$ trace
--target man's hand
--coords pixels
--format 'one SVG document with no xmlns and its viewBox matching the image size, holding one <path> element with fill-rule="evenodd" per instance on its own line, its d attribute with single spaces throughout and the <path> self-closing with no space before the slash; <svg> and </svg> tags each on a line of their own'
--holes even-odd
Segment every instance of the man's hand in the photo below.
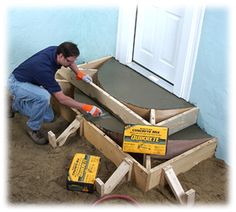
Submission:
<svg viewBox="0 0 236 212">
<path fill-rule="evenodd" d="M 77 73 L 76 78 L 77 76 L 77 80 L 82 80 L 88 83 L 92 82 L 92 78 L 87 74 L 86 75 L 83 71 L 79 70 Z"/>
<path fill-rule="evenodd" d="M 102 113 L 101 109 L 100 109 L 97 107 L 93 105 L 83 104 L 82 106 L 82 110 L 84 110 L 86 112 L 91 114 L 92 116 L 97 117 L 101 115 Z"/>
</svg>

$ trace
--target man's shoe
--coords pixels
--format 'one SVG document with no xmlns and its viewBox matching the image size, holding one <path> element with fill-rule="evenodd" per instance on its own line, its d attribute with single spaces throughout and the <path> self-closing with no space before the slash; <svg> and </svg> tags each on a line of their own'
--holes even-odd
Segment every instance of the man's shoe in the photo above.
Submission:
<svg viewBox="0 0 236 212">
<path fill-rule="evenodd" d="M 40 130 L 36 131 L 33 130 L 29 128 L 28 127 L 27 132 L 28 134 L 35 143 L 39 145 L 43 145 L 48 144 L 48 141 Z"/>
</svg>

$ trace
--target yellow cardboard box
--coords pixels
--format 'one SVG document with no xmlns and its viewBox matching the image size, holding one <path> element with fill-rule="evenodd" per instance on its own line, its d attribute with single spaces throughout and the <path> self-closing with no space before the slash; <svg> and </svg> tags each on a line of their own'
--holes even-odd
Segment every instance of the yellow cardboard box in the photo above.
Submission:
<svg viewBox="0 0 236 212">
<path fill-rule="evenodd" d="M 76 153 L 74 156 L 67 175 L 67 189 L 69 190 L 87 192 L 92 193 L 94 190 L 94 185 L 98 170 L 100 161 L 100 157 L 96 156 L 79 153 Z"/>
<path fill-rule="evenodd" d="M 124 130 L 123 143 L 123 147 L 122 147 L 124 152 L 131 152 L 135 153 L 152 154 L 165 155 L 166 153 L 167 144 L 168 138 L 168 129 L 167 127 L 163 127 L 148 125 L 127 125 Z"/>
</svg>

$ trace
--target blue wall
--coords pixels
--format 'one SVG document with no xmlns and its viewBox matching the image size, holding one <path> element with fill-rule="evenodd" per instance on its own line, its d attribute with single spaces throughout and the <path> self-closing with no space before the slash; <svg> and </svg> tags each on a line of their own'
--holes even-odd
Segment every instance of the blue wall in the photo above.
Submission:
<svg viewBox="0 0 236 212">
<path fill-rule="evenodd" d="M 36 52 L 50 45 L 57 45 L 65 40 L 69 40 L 77 43 L 80 49 L 81 53 L 78 63 L 86 62 L 95 59 L 108 55 L 115 55 L 118 14 L 118 8 L 114 7 L 93 7 L 59 8 L 39 8 L 34 7 L 30 8 L 13 8 L 8 11 L 8 52 L 9 72 L 11 71 L 24 60 Z M 228 68 L 227 54 L 228 52 L 228 42 L 227 11 L 221 8 L 207 8 L 205 14 L 201 38 L 190 98 L 190 101 L 200 108 L 198 124 L 212 135 L 218 137 L 219 141 L 216 156 L 228 162 L 228 123 L 227 118 L 229 89 L 227 84 Z"/>
<path fill-rule="evenodd" d="M 53 8 L 47 7 L 43 8 L 29 7 L 22 7 L 8 9 L 8 30 L 7 28 L 8 43 L 9 73 L 18 65 L 30 56 L 40 50 L 51 45 L 57 45 L 64 41 L 72 41 L 78 44 L 81 54 L 78 60 L 78 63 L 86 62 L 106 56 L 115 54 L 118 14 L 118 8 L 110 6 L 110 7 L 85 7 L 65 8 L 59 7 Z"/>
<path fill-rule="evenodd" d="M 199 126 L 204 129 L 210 134 L 218 138 L 219 139 L 216 155 L 217 157 L 223 159 L 227 162 L 229 162 L 228 154 L 229 136 L 228 114 L 227 113 L 228 109 L 229 92 L 228 77 L 229 73 L 228 60 L 228 28 L 227 24 L 228 20 L 227 10 L 223 8 L 207 8 L 205 13 L 199 49 L 195 70 L 190 98 L 190 102 L 191 102 L 200 108 L 200 113 L 198 119 Z"/>
</svg>

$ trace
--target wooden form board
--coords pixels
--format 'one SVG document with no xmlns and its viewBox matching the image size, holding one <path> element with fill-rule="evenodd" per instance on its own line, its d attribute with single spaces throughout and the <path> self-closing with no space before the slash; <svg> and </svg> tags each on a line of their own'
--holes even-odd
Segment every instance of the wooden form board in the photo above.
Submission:
<svg viewBox="0 0 236 212">
<path fill-rule="evenodd" d="M 195 107 L 190 109 L 189 110 L 175 116 L 163 121 L 156 124 L 158 126 L 164 126 L 169 128 L 169 135 L 173 134 L 192 125 L 196 123 L 197 118 L 199 109 Z"/>
<path fill-rule="evenodd" d="M 78 81 L 75 76 L 71 74 L 68 68 L 62 68 L 56 73 L 56 78 L 63 79 L 70 83 L 74 86 L 78 88 L 87 95 L 94 99 L 95 99 L 103 105 L 108 108 L 125 123 L 128 124 L 132 123 L 133 124 L 143 124 L 150 125 L 150 122 L 147 121 L 116 99 L 98 86 L 93 83 L 88 84 L 88 83 L 82 81 Z M 157 126 L 164 126 L 169 128 L 169 135 L 170 135 L 196 123 L 198 112 L 198 108 L 194 107 L 182 113 L 161 122 L 157 123 Z M 97 68 L 106 61 L 112 57 L 106 57 L 95 61 L 85 64 L 78 66 L 84 69 L 95 69 Z M 93 70 L 91 75 L 94 74 L 94 70 Z M 89 73 L 89 70 L 86 72 Z"/>
<path fill-rule="evenodd" d="M 95 99 L 101 103 L 103 105 L 111 110 L 113 114 L 117 115 L 120 118 L 126 123 L 143 124 L 151 124 L 145 120 L 141 117 L 139 116 L 127 107 L 107 93 L 98 86 L 93 83 L 88 84 L 82 81 L 78 81 L 75 77 L 67 75 L 69 74 L 63 71 L 59 74 L 62 75 L 74 86 L 78 88 L 87 95 Z"/>
</svg>

